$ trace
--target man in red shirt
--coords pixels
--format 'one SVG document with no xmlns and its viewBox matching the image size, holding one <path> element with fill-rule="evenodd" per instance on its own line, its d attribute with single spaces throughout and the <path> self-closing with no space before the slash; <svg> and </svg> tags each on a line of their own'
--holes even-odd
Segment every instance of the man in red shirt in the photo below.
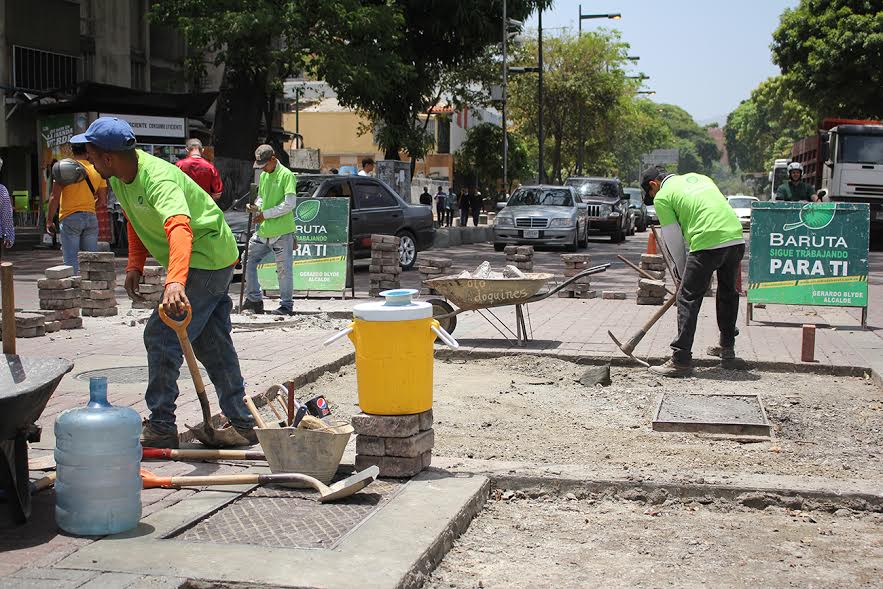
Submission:
<svg viewBox="0 0 883 589">
<path fill-rule="evenodd" d="M 223 188 L 222 181 L 217 170 L 214 165 L 202 156 L 203 146 L 200 139 L 192 138 L 187 141 L 186 146 L 188 153 L 187 157 L 178 161 L 176 165 L 191 178 L 206 192 L 216 201 L 220 198 Z"/>
</svg>

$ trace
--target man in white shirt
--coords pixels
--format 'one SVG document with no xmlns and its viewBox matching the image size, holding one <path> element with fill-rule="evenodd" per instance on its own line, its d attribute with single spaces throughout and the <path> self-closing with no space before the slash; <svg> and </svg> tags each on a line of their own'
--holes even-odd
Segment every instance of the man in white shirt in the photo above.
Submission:
<svg viewBox="0 0 883 589">
<path fill-rule="evenodd" d="M 362 169 L 358 173 L 359 176 L 371 176 L 373 172 L 375 167 L 375 163 L 373 158 L 367 157 L 362 160 Z"/>
</svg>

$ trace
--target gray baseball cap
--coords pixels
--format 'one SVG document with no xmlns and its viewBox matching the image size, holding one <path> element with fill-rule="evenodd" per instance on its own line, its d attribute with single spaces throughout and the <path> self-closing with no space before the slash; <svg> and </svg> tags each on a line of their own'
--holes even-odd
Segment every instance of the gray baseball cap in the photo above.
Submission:
<svg viewBox="0 0 883 589">
<path fill-rule="evenodd" d="M 255 162 L 253 167 L 256 169 L 263 168 L 272 158 L 275 154 L 274 149 L 270 145 L 262 144 L 255 150 Z"/>
</svg>

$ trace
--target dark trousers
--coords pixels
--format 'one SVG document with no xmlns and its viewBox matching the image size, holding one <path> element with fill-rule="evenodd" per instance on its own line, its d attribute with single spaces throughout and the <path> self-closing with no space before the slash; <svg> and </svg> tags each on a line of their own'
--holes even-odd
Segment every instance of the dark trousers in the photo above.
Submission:
<svg viewBox="0 0 883 589">
<path fill-rule="evenodd" d="M 736 325 L 739 307 L 739 294 L 737 290 L 737 277 L 745 250 L 744 243 L 724 248 L 698 251 L 688 254 L 683 278 L 677 296 L 678 326 L 678 335 L 671 345 L 673 351 L 672 358 L 676 364 L 689 365 L 692 361 L 692 350 L 698 317 L 704 295 L 708 289 L 712 275 L 716 272 L 718 280 L 716 298 L 716 312 L 718 325 L 720 332 L 720 346 L 733 348 L 737 331 Z"/>
<path fill-rule="evenodd" d="M 479 208 L 473 208 L 472 211 L 473 224 L 474 226 L 478 226 L 479 222 L 479 218 L 481 213 L 481 209 Z"/>
<path fill-rule="evenodd" d="M 450 227 L 452 226 L 454 210 L 449 208 L 447 210 L 446 208 L 445 226 Z"/>
<path fill-rule="evenodd" d="M 437 206 L 436 210 L 437 216 L 437 226 L 440 227 L 444 226 L 445 222 L 446 214 L 446 208 L 443 206 Z"/>
<path fill-rule="evenodd" d="M 460 226 L 466 227 L 468 219 L 469 215 L 469 209 L 465 208 L 461 208 L 460 211 Z"/>
</svg>

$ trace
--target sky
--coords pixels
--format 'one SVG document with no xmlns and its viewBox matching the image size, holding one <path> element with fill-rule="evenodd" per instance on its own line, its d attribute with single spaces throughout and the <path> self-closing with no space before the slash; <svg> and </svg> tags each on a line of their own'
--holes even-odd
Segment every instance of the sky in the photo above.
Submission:
<svg viewBox="0 0 883 589">
<path fill-rule="evenodd" d="M 621 13 L 621 20 L 583 20 L 583 31 L 604 27 L 618 29 L 630 47 L 629 54 L 641 57 L 632 70 L 635 75 L 640 72 L 650 77 L 644 83 L 644 89 L 657 91 L 652 100 L 674 104 L 686 109 L 700 124 L 723 119 L 762 81 L 780 72 L 772 62 L 770 48 L 772 35 L 785 8 L 795 7 L 799 0 L 662 0 L 555 0 L 552 8 L 543 13 L 544 36 L 561 34 L 561 26 L 577 31 L 579 7 L 582 3 L 582 14 Z M 526 28 L 536 31 L 538 18 L 535 13 L 525 24 Z"/>
</svg>

